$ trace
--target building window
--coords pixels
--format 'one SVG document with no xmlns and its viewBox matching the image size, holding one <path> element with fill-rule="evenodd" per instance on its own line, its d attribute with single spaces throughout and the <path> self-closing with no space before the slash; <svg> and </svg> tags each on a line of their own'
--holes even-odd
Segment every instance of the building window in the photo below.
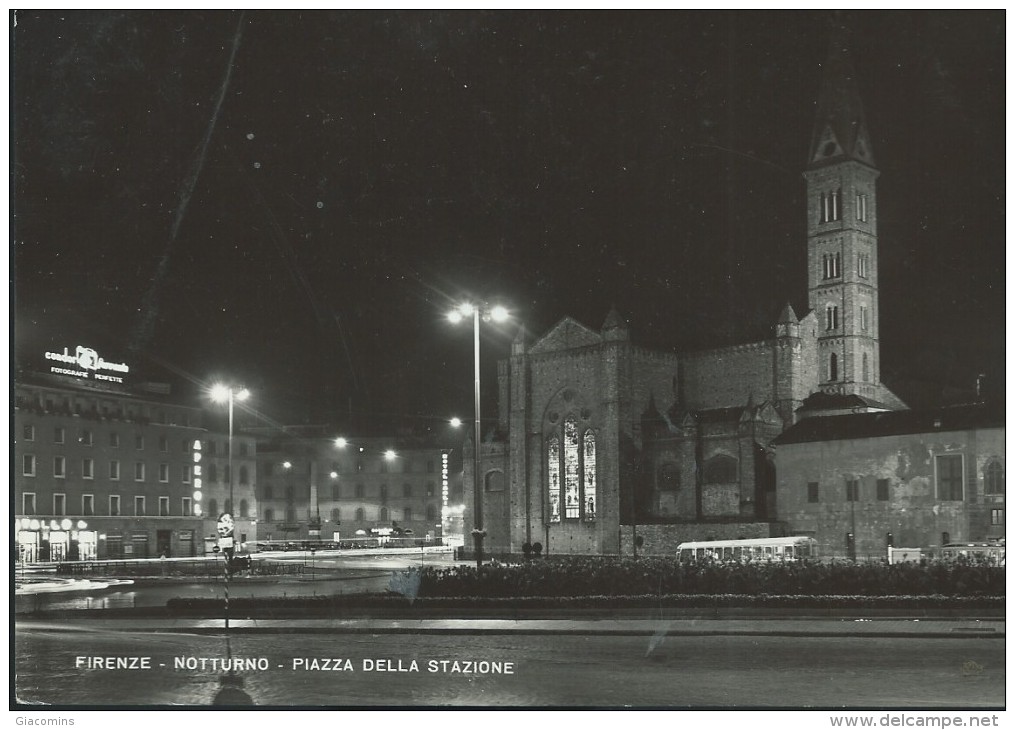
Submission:
<svg viewBox="0 0 1015 730">
<path fill-rule="evenodd" d="M 192 479 L 192 473 L 193 469 L 191 464 L 185 464 L 182 469 L 181 481 L 186 484 L 191 483 Z"/>
<path fill-rule="evenodd" d="M 223 512 L 232 515 L 234 514 L 232 500 L 227 498 L 224 501 L 224 507 Z"/>
<path fill-rule="evenodd" d="M 809 482 L 807 485 L 807 497 L 809 503 L 819 503 L 819 482 Z"/>
<path fill-rule="evenodd" d="M 381 507 L 379 514 L 379 522 L 386 523 L 389 519 L 389 512 L 387 507 Z"/>
<path fill-rule="evenodd" d="M 819 222 L 824 223 L 841 220 L 842 197 L 841 188 L 828 193 L 821 193 L 820 198 L 820 211 Z"/>
<path fill-rule="evenodd" d="M 1003 495 L 1005 490 L 1004 487 L 1004 474 L 1002 464 L 995 458 L 988 463 L 984 469 L 984 493 L 990 495 Z"/>
<path fill-rule="evenodd" d="M 23 440 L 28 441 L 35 441 L 35 429 L 34 425 L 23 425 Z"/>
<path fill-rule="evenodd" d="M 435 494 L 435 486 L 433 482 L 428 482 L 425 487 L 425 491 L 426 497 L 433 497 Z"/>
<path fill-rule="evenodd" d="M 661 491 L 676 491 L 680 489 L 680 474 L 678 465 L 674 463 L 668 462 L 659 466 L 657 473 L 657 488 Z"/>
<path fill-rule="evenodd" d="M 169 516 L 169 496 L 159 496 L 159 516 Z"/>
<path fill-rule="evenodd" d="M 135 434 L 135 450 L 144 450 L 144 434 Z"/>
<path fill-rule="evenodd" d="M 23 507 L 22 514 L 27 515 L 33 515 L 37 514 L 36 509 L 36 497 L 35 493 L 23 493 Z"/>
<path fill-rule="evenodd" d="M 859 480 L 855 479 L 846 479 L 846 502 L 855 502 L 859 501 Z"/>
<path fill-rule="evenodd" d="M 829 354 L 828 375 L 829 381 L 836 381 L 838 378 L 838 361 L 837 354 L 833 352 Z"/>
<path fill-rule="evenodd" d="M 53 474 L 55 478 L 66 478 L 66 466 L 65 457 L 61 456 L 55 456 L 53 463 Z"/>
<path fill-rule="evenodd" d="M 285 489 L 285 498 L 287 502 L 293 502 L 294 498 L 294 487 L 291 485 L 287 485 Z"/>
<path fill-rule="evenodd" d="M 82 516 L 94 516 L 94 496 L 90 494 L 84 494 L 82 497 Z"/>
<path fill-rule="evenodd" d="M 23 454 L 23 476 L 36 476 L 36 459 L 35 455 L 29 454 Z"/>
<path fill-rule="evenodd" d="M 159 481 L 165 483 L 169 481 L 169 465 L 166 463 L 159 463 Z"/>
<path fill-rule="evenodd" d="M 436 510 L 434 504 L 426 504 L 426 520 L 429 524 L 435 522 L 436 518 Z"/>
<path fill-rule="evenodd" d="M 355 487 L 355 497 L 361 499 L 364 497 L 365 490 L 363 484 L 357 484 Z"/>
<path fill-rule="evenodd" d="M 857 254 L 857 273 L 860 278 L 868 278 L 869 260 L 869 256 L 866 254 Z"/>
<path fill-rule="evenodd" d="M 411 522 L 413 518 L 413 514 L 412 509 L 407 507 L 403 511 L 403 518 L 404 522 Z"/>
<path fill-rule="evenodd" d="M 862 380 L 866 383 L 869 379 L 869 362 L 867 353 L 863 353 L 862 358 Z"/>
<path fill-rule="evenodd" d="M 134 516 L 145 516 L 145 496 L 134 496 Z"/>
<path fill-rule="evenodd" d="M 340 500 L 340 486 L 337 482 L 332 485 L 332 499 L 336 501 Z"/>
<path fill-rule="evenodd" d="M 504 483 L 504 476 L 502 471 L 490 471 L 485 476 L 484 492 L 503 492 L 505 488 Z M 434 497 L 432 485 L 428 485 L 427 493 L 427 497 Z"/>
<path fill-rule="evenodd" d="M 272 486 L 267 484 L 263 486 L 263 499 L 272 499 Z"/>
<path fill-rule="evenodd" d="M 938 499 L 944 501 L 963 501 L 963 491 L 962 454 L 938 455 L 935 460 L 936 470 Z"/>
<path fill-rule="evenodd" d="M 94 479 L 94 460 L 91 458 L 84 458 L 82 461 L 82 479 Z"/>
<path fill-rule="evenodd" d="M 410 484 L 403 484 L 403 498 L 412 498 L 412 488 Z"/>
<path fill-rule="evenodd" d="M 862 305 L 860 307 L 860 322 L 861 330 L 866 331 L 868 328 L 868 324 L 867 307 Z"/>
<path fill-rule="evenodd" d="M 192 516 L 192 501 L 190 497 L 183 497 L 181 504 L 181 512 L 183 516 Z"/>
<path fill-rule="evenodd" d="M 355 521 L 358 523 L 362 523 L 365 519 L 365 512 L 364 508 L 360 507 L 355 510 Z"/>
<path fill-rule="evenodd" d="M 433 473 L 435 468 L 433 460 L 427 460 L 426 465 L 426 469 L 427 473 Z"/>
<path fill-rule="evenodd" d="M 144 462 L 135 462 L 135 481 L 142 482 L 145 480 L 145 466 Z"/>
<path fill-rule="evenodd" d="M 889 479 L 878 479 L 876 483 L 876 495 L 878 501 L 889 501 Z"/>
<path fill-rule="evenodd" d="M 54 443 L 59 444 L 63 444 L 65 441 L 65 432 L 64 427 L 58 426 L 54 428 Z"/>
<path fill-rule="evenodd" d="M 991 525 L 998 526 L 1004 525 L 1004 509 L 996 508 L 998 509 L 991 509 Z"/>
<path fill-rule="evenodd" d="M 827 253 L 822 256 L 822 276 L 825 280 L 837 278 L 841 277 L 841 253 Z"/>
<path fill-rule="evenodd" d="M 83 445 L 89 446 L 93 445 L 93 437 L 92 432 L 88 429 L 82 429 L 80 433 L 79 439 L 79 443 Z"/>
<path fill-rule="evenodd" d="M 858 193 L 856 197 L 856 213 L 858 221 L 864 222 L 868 221 L 867 194 Z"/>
<path fill-rule="evenodd" d="M 219 513 L 217 499 L 213 498 L 209 500 L 208 507 L 208 516 L 213 518 L 217 518 Z"/>
<path fill-rule="evenodd" d="M 109 500 L 109 516 L 120 516 L 120 495 L 110 495 Z"/>
<path fill-rule="evenodd" d="M 333 508 L 331 511 L 331 521 L 336 524 L 340 524 L 340 508 Z"/>
<path fill-rule="evenodd" d="M 247 465 L 241 465 L 239 469 L 239 484 L 244 485 L 249 485 L 249 471 Z"/>
<path fill-rule="evenodd" d="M 546 452 L 550 509 L 549 522 L 559 522 L 561 518 L 561 501 L 564 506 L 564 518 L 595 520 L 597 474 L 596 469 L 595 435 L 591 429 L 586 430 L 580 440 L 577 419 L 569 415 L 563 422 L 563 448 L 561 448 L 561 434 L 557 433 L 551 435 L 547 442 Z"/>
<path fill-rule="evenodd" d="M 381 504 L 386 504 L 388 499 L 388 489 L 387 485 L 381 485 L 380 490 L 379 496 L 379 500 Z"/>
<path fill-rule="evenodd" d="M 248 455 L 248 449 L 249 449 L 247 441 L 241 441 L 239 445 L 239 455 L 245 457 Z"/>
<path fill-rule="evenodd" d="M 839 325 L 839 310 L 837 305 L 826 305 L 826 331 L 831 331 L 837 329 Z"/>
<path fill-rule="evenodd" d="M 213 463 L 209 463 L 207 466 L 207 477 L 209 482 L 218 482 L 217 464 Z"/>
<path fill-rule="evenodd" d="M 264 514 L 264 518 L 266 522 L 270 522 L 274 521 L 274 510 L 271 508 L 266 508 Z"/>
<path fill-rule="evenodd" d="M 115 431 L 109 432 L 109 443 L 110 447 L 117 448 L 120 446 L 120 440 L 119 433 Z"/>
<path fill-rule="evenodd" d="M 54 516 L 66 516 L 66 495 L 61 493 L 53 494 L 53 512 Z"/>
<path fill-rule="evenodd" d="M 109 463 L 109 479 L 114 481 L 120 479 L 120 466 L 119 461 L 115 460 L 111 460 Z"/>
<path fill-rule="evenodd" d="M 240 518 L 248 518 L 249 512 L 249 505 L 247 499 L 241 499 L 240 506 Z"/>
<path fill-rule="evenodd" d="M 723 454 L 717 454 L 705 462 L 703 469 L 703 480 L 706 484 L 729 483 L 738 481 L 738 463 L 736 459 L 730 456 Z"/>
<path fill-rule="evenodd" d="M 159 437 L 159 450 L 162 452 L 168 452 L 169 447 L 168 446 L 168 438 L 163 435 Z"/>
</svg>

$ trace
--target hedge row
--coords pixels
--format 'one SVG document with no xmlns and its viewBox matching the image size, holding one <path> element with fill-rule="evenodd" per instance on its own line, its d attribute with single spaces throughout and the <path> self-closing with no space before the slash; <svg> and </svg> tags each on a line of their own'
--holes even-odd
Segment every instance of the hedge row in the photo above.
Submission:
<svg viewBox="0 0 1015 730">
<path fill-rule="evenodd" d="M 446 597 L 613 596 L 687 594 L 706 595 L 871 596 L 1002 596 L 1006 593 L 1004 568 L 964 562 L 901 563 L 805 562 L 727 564 L 723 563 L 682 563 L 670 558 L 592 558 L 584 557 L 533 561 L 520 564 L 485 563 L 480 569 L 466 564 L 447 568 L 426 567 L 414 570 L 401 582 L 419 587 L 415 594 L 421 597 Z"/>
</svg>

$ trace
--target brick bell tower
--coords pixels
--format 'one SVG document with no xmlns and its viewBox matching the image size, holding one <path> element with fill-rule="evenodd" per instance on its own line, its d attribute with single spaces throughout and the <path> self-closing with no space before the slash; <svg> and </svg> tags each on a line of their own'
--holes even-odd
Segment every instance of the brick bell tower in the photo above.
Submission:
<svg viewBox="0 0 1015 730">
<path fill-rule="evenodd" d="M 878 398 L 882 390 L 880 380 L 876 180 L 878 176 L 861 100 L 856 87 L 854 67 L 848 53 L 848 35 L 843 27 L 835 27 L 832 32 L 828 61 L 825 65 L 806 170 L 809 304 L 818 321 L 818 386 L 823 392 Z"/>
</svg>

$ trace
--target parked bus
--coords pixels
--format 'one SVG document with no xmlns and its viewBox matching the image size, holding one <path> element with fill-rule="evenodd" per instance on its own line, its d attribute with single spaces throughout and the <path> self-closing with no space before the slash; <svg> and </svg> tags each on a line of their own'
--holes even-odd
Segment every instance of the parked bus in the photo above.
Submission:
<svg viewBox="0 0 1015 730">
<path fill-rule="evenodd" d="M 962 559 L 967 559 L 977 562 L 985 562 L 996 565 L 1005 566 L 1005 544 L 1002 540 L 998 542 L 988 542 L 950 543 L 942 546 L 937 552 L 940 559 L 952 561 Z"/>
<path fill-rule="evenodd" d="M 818 558 L 817 542 L 814 538 L 803 536 L 787 537 L 686 542 L 677 546 L 677 558 L 684 562 L 699 560 L 725 562 L 767 561 L 790 561 Z"/>
</svg>

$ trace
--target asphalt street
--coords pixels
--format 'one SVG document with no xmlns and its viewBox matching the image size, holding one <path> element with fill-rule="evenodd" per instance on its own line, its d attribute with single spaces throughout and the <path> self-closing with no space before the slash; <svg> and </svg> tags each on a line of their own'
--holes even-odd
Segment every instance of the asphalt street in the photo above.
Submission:
<svg viewBox="0 0 1015 730">
<path fill-rule="evenodd" d="M 16 687 L 21 701 L 76 705 L 210 705 L 221 688 L 229 657 L 242 661 L 235 674 L 242 678 L 243 690 L 259 706 L 355 706 L 776 707 L 1002 707 L 1004 703 L 1004 622 L 931 621 L 617 621 L 375 621 L 236 621 L 227 639 L 220 620 L 108 620 L 63 621 L 19 621 L 15 644 Z M 150 668 L 105 668 L 106 659 L 147 663 Z"/>
</svg>

